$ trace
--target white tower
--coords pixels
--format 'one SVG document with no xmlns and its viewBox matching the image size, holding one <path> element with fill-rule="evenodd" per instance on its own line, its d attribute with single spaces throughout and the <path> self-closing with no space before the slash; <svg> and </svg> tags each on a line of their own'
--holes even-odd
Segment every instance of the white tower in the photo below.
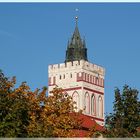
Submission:
<svg viewBox="0 0 140 140">
<path fill-rule="evenodd" d="M 76 101 L 76 105 L 78 109 L 85 109 L 84 114 L 95 120 L 98 124 L 103 125 L 104 125 L 104 81 L 105 69 L 102 67 L 98 65 L 88 62 L 87 57 L 87 51 L 85 43 L 85 41 L 81 39 L 77 24 L 77 17 L 76 19 L 76 25 L 75 30 L 71 39 L 67 47 L 65 63 L 64 63 L 49 65 L 48 69 L 49 75 L 49 92 L 53 90 L 53 89 L 57 84 L 57 86 L 62 88 L 71 96 L 72 96 L 73 100 Z"/>
</svg>

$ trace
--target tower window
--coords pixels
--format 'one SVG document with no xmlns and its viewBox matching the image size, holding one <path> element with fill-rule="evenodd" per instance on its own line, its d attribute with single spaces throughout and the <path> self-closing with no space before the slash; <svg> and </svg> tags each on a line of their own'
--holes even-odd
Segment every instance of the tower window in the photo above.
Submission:
<svg viewBox="0 0 140 140">
<path fill-rule="evenodd" d="M 99 80 L 97 76 L 96 79 L 96 84 L 99 85 Z"/>
<path fill-rule="evenodd" d="M 91 98 L 91 114 L 94 115 L 95 115 L 96 107 L 96 105 L 94 93 Z"/>
<path fill-rule="evenodd" d="M 96 84 L 96 77 L 94 75 L 93 79 L 93 83 Z"/>
<path fill-rule="evenodd" d="M 98 115 L 99 117 L 103 117 L 103 100 L 101 96 L 99 96 L 98 99 Z"/>
<path fill-rule="evenodd" d="M 88 92 L 86 92 L 85 95 L 85 113 L 88 114 L 90 113 L 90 98 Z"/>
<path fill-rule="evenodd" d="M 104 79 L 102 79 L 102 87 L 104 87 Z"/>
<path fill-rule="evenodd" d="M 53 84 L 56 84 L 56 79 L 54 75 L 53 80 Z"/>
<path fill-rule="evenodd" d="M 70 78 L 72 78 L 72 74 L 70 74 Z"/>
<path fill-rule="evenodd" d="M 83 76 L 82 75 L 81 71 L 79 74 L 79 77 Z"/>
<path fill-rule="evenodd" d="M 99 86 L 101 86 L 101 78 L 99 78 Z"/>
<path fill-rule="evenodd" d="M 60 79 L 62 78 L 60 74 L 59 80 Z"/>
<path fill-rule="evenodd" d="M 86 79 L 85 74 L 84 72 L 83 74 L 83 80 L 85 80 Z"/>
<path fill-rule="evenodd" d="M 80 99 L 79 95 L 77 91 L 75 91 L 72 96 L 73 101 L 75 102 L 74 107 L 76 107 L 75 111 L 78 111 L 79 109 Z"/>
<path fill-rule="evenodd" d="M 87 82 L 89 82 L 89 74 L 87 74 Z"/>
<path fill-rule="evenodd" d="M 92 75 L 90 75 L 90 81 L 92 84 Z"/>
<path fill-rule="evenodd" d="M 65 78 L 65 73 L 63 76 L 64 80 Z"/>
<path fill-rule="evenodd" d="M 86 80 L 87 82 L 88 80 L 88 74 L 85 74 Z"/>
</svg>

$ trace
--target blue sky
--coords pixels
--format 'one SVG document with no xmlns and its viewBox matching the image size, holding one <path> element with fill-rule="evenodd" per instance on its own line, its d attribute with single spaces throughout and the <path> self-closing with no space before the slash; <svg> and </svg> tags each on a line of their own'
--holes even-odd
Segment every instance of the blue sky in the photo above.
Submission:
<svg viewBox="0 0 140 140">
<path fill-rule="evenodd" d="M 0 70 L 1 68 L 7 77 L 17 76 L 17 86 L 23 81 L 27 81 L 27 83 L 31 88 L 33 90 L 37 88 L 42 88 L 43 86 L 47 86 L 48 80 L 48 64 L 62 63 L 65 59 L 65 52 L 68 40 L 71 36 L 75 27 L 75 16 L 79 15 L 78 26 L 82 37 L 85 37 L 88 50 L 88 58 L 90 62 L 101 65 L 106 68 L 105 85 L 105 112 L 111 112 L 114 99 L 114 88 L 118 86 L 121 90 L 124 84 L 127 84 L 134 88 L 140 89 L 140 50 L 140 3 L 27 3 L 29 4 L 23 3 L 0 3 Z M 78 8 L 78 13 L 74 10 Z"/>
</svg>

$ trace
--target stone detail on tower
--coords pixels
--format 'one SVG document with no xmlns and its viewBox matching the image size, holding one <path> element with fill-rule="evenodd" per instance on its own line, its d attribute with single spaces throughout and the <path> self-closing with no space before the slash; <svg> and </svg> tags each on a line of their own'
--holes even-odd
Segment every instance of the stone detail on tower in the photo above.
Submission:
<svg viewBox="0 0 140 140">
<path fill-rule="evenodd" d="M 49 65 L 48 69 L 49 77 L 49 86 L 48 91 L 50 96 L 51 95 L 50 91 L 52 91 L 54 87 L 58 86 L 59 87 L 61 88 L 72 97 L 73 101 L 75 101 L 76 102 L 77 110 L 84 110 L 84 114 L 89 116 L 95 120 L 98 124 L 103 125 L 104 125 L 104 83 L 105 69 L 99 65 L 93 64 L 87 61 L 87 50 L 85 46 L 85 42 L 81 42 L 80 34 L 76 23 L 76 27 L 70 43 L 68 43 L 68 47 L 66 53 L 66 58 L 65 63 L 64 63 Z"/>
</svg>

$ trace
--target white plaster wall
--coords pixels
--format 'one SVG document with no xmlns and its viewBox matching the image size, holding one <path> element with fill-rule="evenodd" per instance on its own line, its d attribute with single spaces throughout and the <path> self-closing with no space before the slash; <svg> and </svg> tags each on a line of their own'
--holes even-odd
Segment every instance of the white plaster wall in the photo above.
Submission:
<svg viewBox="0 0 140 140">
<path fill-rule="evenodd" d="M 74 91 L 77 91 L 80 97 L 80 108 L 78 108 L 83 110 L 85 106 L 85 93 L 88 92 L 90 97 L 90 114 L 88 114 L 86 115 L 92 116 L 91 111 L 91 97 L 93 93 L 94 93 L 96 100 L 96 116 L 93 116 L 101 119 L 104 119 L 104 113 L 103 113 L 103 117 L 101 118 L 98 115 L 98 99 L 99 95 L 102 97 L 103 103 L 103 112 L 104 112 L 104 95 L 102 95 L 95 93 L 91 91 L 88 91 L 84 89 L 83 88 L 83 86 L 84 87 L 104 93 L 104 88 L 93 84 L 81 81 L 79 82 L 75 81 L 77 80 L 77 73 L 82 72 L 84 72 L 91 75 L 105 79 L 104 78 L 105 71 L 103 67 L 93 64 L 83 60 L 79 61 L 81 62 L 75 61 L 74 61 L 72 65 L 72 62 L 62 63 L 61 64 L 49 65 L 48 69 L 49 75 L 49 77 L 56 77 L 56 85 L 64 89 L 74 88 L 78 87 L 82 87 L 82 88 L 82 89 L 74 90 L 70 91 L 66 91 L 71 97 Z M 49 86 L 49 92 L 56 86 Z M 103 122 L 99 121 L 96 122 L 102 125 Z M 71 75 L 72 73 L 72 77 L 71 79 Z M 61 78 L 60 80 L 60 76 L 61 74 Z M 65 74 L 65 79 L 64 77 Z"/>
</svg>

